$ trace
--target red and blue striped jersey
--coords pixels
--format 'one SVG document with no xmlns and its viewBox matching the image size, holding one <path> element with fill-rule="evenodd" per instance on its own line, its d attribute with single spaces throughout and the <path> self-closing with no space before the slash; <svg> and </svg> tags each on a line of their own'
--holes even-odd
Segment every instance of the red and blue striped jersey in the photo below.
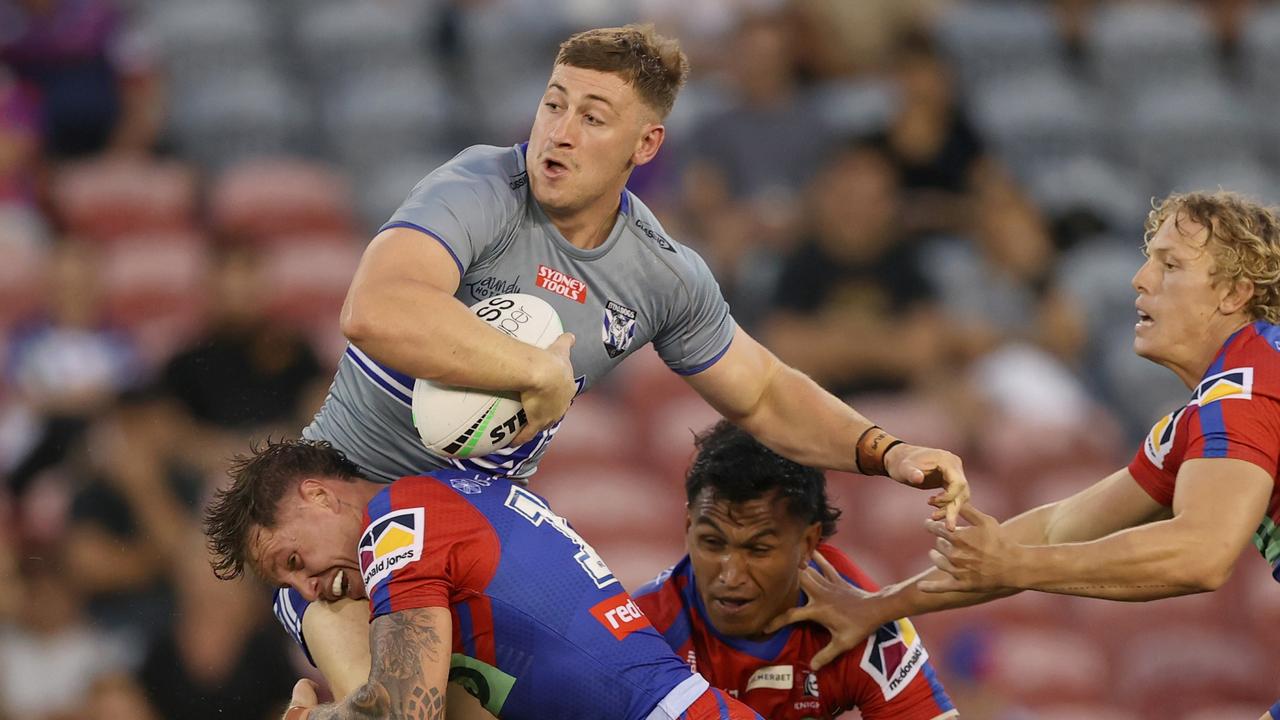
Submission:
<svg viewBox="0 0 1280 720">
<path fill-rule="evenodd" d="M 885 624 L 862 644 L 815 672 L 808 667 L 812 657 L 830 641 L 830 634 L 817 623 L 800 623 L 788 627 L 761 641 L 722 635 L 710 624 L 695 586 L 692 565 L 687 557 L 636 593 L 635 600 L 680 656 L 714 686 L 730 693 L 770 720 L 799 720 L 811 718 L 833 718 L 856 707 L 866 720 L 925 720 L 956 715 L 955 708 L 937 678 L 920 637 L 907 618 Z M 824 543 L 818 548 L 847 581 L 866 590 L 878 589 L 865 573 L 838 549 Z"/>
<path fill-rule="evenodd" d="M 437 471 L 433 475 L 400 479 L 377 494 L 366 507 L 366 529 L 359 543 L 359 559 L 373 618 L 414 608 L 449 607 L 452 615 L 453 653 L 450 680 L 470 689 L 493 714 L 501 718 L 646 718 L 660 706 L 659 717 L 677 717 L 708 688 L 707 683 L 676 656 L 592 548 L 536 494 L 507 480 L 471 472 Z"/>
<path fill-rule="evenodd" d="M 1135 481 L 1156 501 L 1167 506 L 1172 505 L 1178 471 L 1186 460 L 1202 458 L 1234 458 L 1254 463 L 1276 479 L 1267 510 L 1255 534 L 1255 544 L 1273 568 L 1273 577 L 1280 582 L 1280 535 L 1276 529 L 1280 519 L 1280 416 L 1280 326 L 1258 320 L 1236 332 L 1224 344 L 1195 389 L 1189 402 L 1161 419 L 1152 428 L 1128 468 Z"/>
</svg>

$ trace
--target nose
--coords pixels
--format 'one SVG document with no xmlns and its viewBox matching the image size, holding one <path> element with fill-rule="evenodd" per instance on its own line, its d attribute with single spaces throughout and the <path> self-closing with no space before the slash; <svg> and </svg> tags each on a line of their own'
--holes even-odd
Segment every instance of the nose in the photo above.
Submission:
<svg viewBox="0 0 1280 720">
<path fill-rule="evenodd" d="M 1131 279 L 1131 285 L 1136 292 L 1143 294 L 1149 290 L 1149 283 L 1147 277 L 1147 270 L 1152 265 L 1152 261 L 1149 257 L 1139 268 Z"/>
<path fill-rule="evenodd" d="M 740 554 L 735 552 L 727 552 L 720 558 L 718 578 L 719 583 L 727 588 L 732 588 L 742 585 L 745 581 L 747 575 L 746 570 L 746 563 Z"/>
<path fill-rule="evenodd" d="M 571 147 L 575 144 L 576 140 L 575 134 L 573 129 L 576 125 L 573 120 L 573 114 L 569 112 L 562 112 L 556 118 L 551 125 L 548 137 L 555 146 L 560 147 Z"/>
<path fill-rule="evenodd" d="M 294 587 L 299 593 L 305 599 L 309 602 L 316 602 L 320 597 L 320 579 L 312 577 L 303 579 L 295 582 Z"/>
</svg>

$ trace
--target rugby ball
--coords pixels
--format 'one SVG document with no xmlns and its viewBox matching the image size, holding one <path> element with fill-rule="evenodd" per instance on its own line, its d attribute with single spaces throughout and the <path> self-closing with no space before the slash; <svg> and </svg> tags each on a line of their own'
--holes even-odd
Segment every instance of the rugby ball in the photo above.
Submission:
<svg viewBox="0 0 1280 720">
<path fill-rule="evenodd" d="M 416 379 L 412 399 L 413 422 L 425 446 L 438 455 L 457 458 L 481 457 L 505 447 L 526 423 L 518 393 L 489 391 L 439 384 L 428 380 Z M 518 340 L 543 348 L 548 346 L 564 332 L 558 313 L 545 300 L 528 294 L 512 293 L 490 297 L 471 306 L 472 313 L 496 329 Z"/>
</svg>

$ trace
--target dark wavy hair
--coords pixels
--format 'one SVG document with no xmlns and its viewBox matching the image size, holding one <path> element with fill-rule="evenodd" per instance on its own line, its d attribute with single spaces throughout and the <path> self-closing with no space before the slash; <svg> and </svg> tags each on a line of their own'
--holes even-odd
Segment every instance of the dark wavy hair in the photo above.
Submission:
<svg viewBox="0 0 1280 720">
<path fill-rule="evenodd" d="M 685 484 L 687 499 L 691 504 L 705 489 L 710 489 L 714 498 L 732 503 L 741 503 L 759 499 L 776 490 L 778 498 L 786 499 L 789 514 L 805 523 L 821 523 L 821 538 L 828 538 L 835 534 L 841 511 L 829 503 L 826 491 L 825 475 L 821 470 L 793 462 L 775 453 L 739 427 L 723 420 L 695 438 L 697 453 L 688 471 Z"/>
<path fill-rule="evenodd" d="M 215 575 L 221 579 L 228 580 L 241 576 L 248 561 L 248 545 L 254 528 L 271 528 L 275 526 L 278 507 L 286 492 L 308 477 L 338 479 L 352 481 L 365 478 L 360 469 L 327 441 L 296 439 L 268 440 L 264 444 L 252 443 L 249 454 L 235 455 L 227 472 L 232 481 L 229 486 L 218 489 L 203 514 L 203 527 Z"/>
</svg>

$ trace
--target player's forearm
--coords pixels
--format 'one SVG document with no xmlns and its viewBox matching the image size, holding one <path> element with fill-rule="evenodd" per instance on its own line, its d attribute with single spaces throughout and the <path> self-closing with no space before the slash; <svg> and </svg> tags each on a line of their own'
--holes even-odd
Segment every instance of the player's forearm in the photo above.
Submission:
<svg viewBox="0 0 1280 720">
<path fill-rule="evenodd" d="M 413 377 L 478 389 L 523 391 L 536 388 L 557 370 L 542 350 L 514 339 L 488 325 L 453 297 L 428 285 L 405 279 L 365 284 L 353 288 L 342 311 L 341 324 L 343 332 L 354 345 L 377 361 Z"/>
<path fill-rule="evenodd" d="M 941 570 L 931 569 L 898 583 L 883 588 L 868 598 L 869 607 L 880 625 L 902 617 L 918 616 L 941 611 L 973 606 L 1017 594 L 1020 590 L 1010 589 L 986 592 L 954 592 L 932 593 L 924 592 L 918 588 L 921 581 L 941 580 L 947 577 Z"/>
<path fill-rule="evenodd" d="M 343 702 L 324 705 L 313 708 L 305 714 L 295 712 L 293 717 L 286 715 L 286 720 L 351 720 L 389 720 L 393 717 L 390 694 L 385 687 L 375 681 L 371 681 L 359 688 Z M 421 717 L 444 717 L 443 713 Z"/>
<path fill-rule="evenodd" d="M 779 362 L 774 368 L 759 400 L 743 418 L 731 418 L 772 450 L 800 464 L 836 470 L 855 471 L 855 444 L 860 434 L 870 426 L 871 422 L 849 406 L 822 388 L 810 378 L 797 370 Z"/>
<path fill-rule="evenodd" d="M 1016 588 L 1115 600 L 1138 601 L 1156 599 L 1213 590 L 1226 581 L 1232 563 L 1220 561 L 1221 553 L 1211 551 L 1199 534 L 1187 531 L 1175 518 L 1121 531 L 1093 541 L 1039 546 L 1019 545 L 1006 584 Z"/>
</svg>

